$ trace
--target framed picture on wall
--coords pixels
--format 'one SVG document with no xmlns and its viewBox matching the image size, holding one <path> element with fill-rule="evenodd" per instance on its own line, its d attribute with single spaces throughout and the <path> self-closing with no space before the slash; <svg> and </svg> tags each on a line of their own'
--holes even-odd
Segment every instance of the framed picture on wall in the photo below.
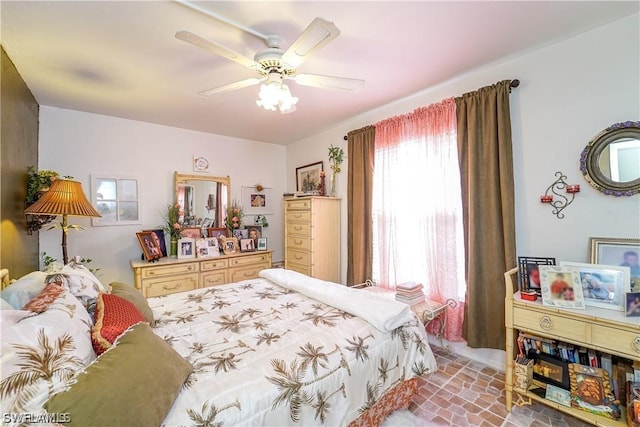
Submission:
<svg viewBox="0 0 640 427">
<path fill-rule="evenodd" d="M 629 267 L 630 271 L 630 290 L 634 292 L 640 291 L 640 239 L 614 238 L 590 237 L 590 259 L 591 263 L 597 264 L 616 265 Z"/>
<path fill-rule="evenodd" d="M 323 170 L 323 161 L 321 161 L 296 168 L 296 191 L 301 192 L 309 192 L 318 190 L 320 185 L 320 174 Z"/>
</svg>

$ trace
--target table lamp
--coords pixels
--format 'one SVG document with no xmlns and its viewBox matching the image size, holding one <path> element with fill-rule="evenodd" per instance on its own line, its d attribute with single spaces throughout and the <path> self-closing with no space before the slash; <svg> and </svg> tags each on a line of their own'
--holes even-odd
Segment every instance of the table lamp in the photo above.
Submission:
<svg viewBox="0 0 640 427">
<path fill-rule="evenodd" d="M 101 216 L 91 204 L 86 197 L 84 193 L 80 182 L 66 179 L 55 179 L 49 189 L 33 204 L 24 210 L 26 214 L 38 215 L 63 216 L 60 225 L 62 229 L 62 239 L 63 261 L 64 265 L 68 264 L 67 247 L 67 236 L 69 228 L 81 228 L 80 226 L 68 225 L 67 219 L 69 215 L 89 217 L 99 217 Z"/>
</svg>

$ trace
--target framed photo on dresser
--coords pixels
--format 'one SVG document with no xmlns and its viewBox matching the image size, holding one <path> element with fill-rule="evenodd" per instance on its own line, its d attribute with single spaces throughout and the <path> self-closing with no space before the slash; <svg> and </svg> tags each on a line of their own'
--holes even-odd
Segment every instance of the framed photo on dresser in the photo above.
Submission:
<svg viewBox="0 0 640 427">
<path fill-rule="evenodd" d="M 178 258 L 183 259 L 196 258 L 196 247 L 195 243 L 197 241 L 193 238 L 185 237 L 178 240 Z"/>
<path fill-rule="evenodd" d="M 612 310 L 623 311 L 625 307 L 625 292 L 629 292 L 629 268 L 625 267 L 596 264 L 565 262 L 561 262 L 560 266 L 572 268 L 578 271 L 581 286 L 584 299 L 585 305 L 598 307 Z"/>
<path fill-rule="evenodd" d="M 591 263 L 595 264 L 616 265 L 629 267 L 630 271 L 630 290 L 634 292 L 640 291 L 640 239 L 622 238 L 612 238 L 590 237 L 590 259 Z"/>
<path fill-rule="evenodd" d="M 528 292 L 535 291 L 538 296 L 541 296 L 541 286 L 539 266 L 542 265 L 555 265 L 556 261 L 555 258 L 545 257 L 528 257 L 522 256 L 518 258 L 518 263 L 519 269 L 518 274 L 520 290 L 522 292 Z"/>
</svg>

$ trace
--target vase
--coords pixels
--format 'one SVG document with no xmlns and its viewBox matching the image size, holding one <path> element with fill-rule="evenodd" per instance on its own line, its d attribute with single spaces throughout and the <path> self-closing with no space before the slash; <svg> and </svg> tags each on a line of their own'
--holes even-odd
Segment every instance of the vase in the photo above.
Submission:
<svg viewBox="0 0 640 427">
<path fill-rule="evenodd" d="M 337 178 L 337 174 L 336 172 L 332 172 L 330 180 L 330 191 L 329 196 L 332 197 L 336 197 L 336 189 L 337 183 L 336 185 Z"/>
<path fill-rule="evenodd" d="M 170 243 L 170 256 L 173 257 L 177 257 L 178 241 L 178 239 L 176 238 L 171 238 Z"/>
</svg>

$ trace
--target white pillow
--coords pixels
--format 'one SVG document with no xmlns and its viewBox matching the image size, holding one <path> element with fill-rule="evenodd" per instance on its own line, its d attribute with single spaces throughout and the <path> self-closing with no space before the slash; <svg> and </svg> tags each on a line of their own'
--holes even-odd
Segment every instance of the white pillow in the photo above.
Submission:
<svg viewBox="0 0 640 427">
<path fill-rule="evenodd" d="M 15 310 L 15 308 L 13 306 L 3 299 L 0 298 L 0 310 Z"/>
<path fill-rule="evenodd" d="M 21 309 L 25 304 L 38 295 L 44 289 L 45 285 L 46 273 L 39 271 L 34 271 L 22 277 L 4 289 L 0 293 L 0 297 L 11 305 L 15 309 Z"/>
<path fill-rule="evenodd" d="M 41 413 L 45 402 L 49 399 L 50 395 L 63 390 L 73 378 L 96 358 L 90 338 L 91 319 L 79 300 L 65 290 L 42 314 L 36 314 L 21 310 L 0 310 L 0 317 L 2 325 L 0 384 L 2 398 L 0 405 L 5 413 L 18 412 Z M 46 351 L 56 360 L 48 365 L 56 367 L 55 373 L 46 379 L 43 374 L 47 369 L 37 370 L 38 363 L 44 359 Z M 24 387 L 18 376 L 32 376 L 37 377 Z"/>
</svg>

